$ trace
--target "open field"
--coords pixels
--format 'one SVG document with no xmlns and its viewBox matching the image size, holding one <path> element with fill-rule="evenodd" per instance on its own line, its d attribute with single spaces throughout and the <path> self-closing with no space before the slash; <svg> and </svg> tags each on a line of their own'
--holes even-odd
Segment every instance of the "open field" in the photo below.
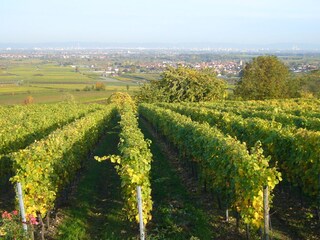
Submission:
<svg viewBox="0 0 320 240">
<path fill-rule="evenodd" d="M 0 87 L 0 94 L 15 95 L 13 94 L 20 93 L 29 93 L 29 94 L 46 91 L 48 92 L 57 91 L 83 91 L 86 87 L 90 89 L 94 87 L 94 84 L 66 84 L 60 83 L 62 84 L 34 84 L 26 86 L 26 85 L 17 86 L 12 84 L 1 84 Z M 119 91 L 123 91 L 128 88 L 127 87 L 126 85 L 122 84 L 114 84 L 116 83 L 111 84 L 105 83 L 106 87 L 105 86 L 105 90 L 109 91 L 113 91 L 117 90 Z M 132 89 L 137 90 L 139 86 L 129 86 L 129 89 Z"/>
<path fill-rule="evenodd" d="M 107 98 L 114 92 L 121 91 L 125 91 L 133 94 L 138 88 L 138 84 L 131 81 L 126 81 L 108 77 L 101 77 L 101 73 L 96 72 L 87 67 L 82 66 L 76 69 L 76 66 L 66 65 L 62 65 L 57 62 L 52 62 L 26 59 L 22 60 L 0 61 L 0 105 L 22 104 L 27 97 L 32 96 L 35 103 L 59 102 L 72 99 L 77 102 L 86 102 L 95 101 Z M 106 87 L 104 91 L 98 91 L 94 90 L 95 82 L 102 82 Z"/>
<path fill-rule="evenodd" d="M 26 92 L 20 93 L 14 93 L 12 94 L 8 93 L 4 94 L 0 94 L 0 105 L 6 105 L 23 104 L 24 100 L 29 96 L 32 96 L 34 100 L 34 103 L 51 103 L 65 101 L 75 101 L 80 103 L 87 102 L 91 102 L 104 100 L 108 98 L 112 93 L 120 91 L 126 91 L 126 87 L 122 86 L 117 87 L 112 87 L 104 91 L 61 91 L 47 90 L 35 92 L 25 93 Z M 138 87 L 132 87 L 128 93 L 133 95 L 135 92 L 134 90 Z"/>
<path fill-rule="evenodd" d="M 160 74 L 156 73 L 128 73 L 126 74 L 122 74 L 121 76 L 115 77 L 117 79 L 121 81 L 138 82 L 142 81 L 146 81 L 158 80 L 160 78 Z"/>
<path fill-rule="evenodd" d="M 61 66 L 54 64 L 35 64 L 31 63 L 29 64 L 23 63 L 20 65 L 10 65 L 6 67 L 2 67 L 0 71 L 0 83 L 10 83 L 15 82 L 20 84 L 31 83 L 54 83 L 58 82 L 67 83 L 91 83 L 94 79 L 75 71 L 75 69 L 70 66 Z"/>
</svg>

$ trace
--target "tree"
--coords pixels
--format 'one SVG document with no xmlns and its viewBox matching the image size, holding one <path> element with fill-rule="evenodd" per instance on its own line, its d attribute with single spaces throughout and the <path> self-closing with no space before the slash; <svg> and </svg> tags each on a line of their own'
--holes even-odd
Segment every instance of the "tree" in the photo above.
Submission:
<svg viewBox="0 0 320 240">
<path fill-rule="evenodd" d="M 96 82 L 95 84 L 95 88 L 98 92 L 99 91 L 105 90 L 106 87 L 104 83 L 102 82 Z"/>
<path fill-rule="evenodd" d="M 154 80 L 149 83 L 145 83 L 142 87 L 141 86 L 139 92 L 136 97 L 136 98 L 138 102 L 146 102 L 151 103 L 161 101 L 166 101 L 163 99 L 164 97 L 163 91 L 159 88 L 158 83 L 156 80 Z"/>
<path fill-rule="evenodd" d="M 136 105 L 134 101 L 128 93 L 120 92 L 116 92 L 112 94 L 111 95 L 107 100 L 107 103 L 110 104 L 114 104 L 119 107 L 120 106 L 124 103 L 128 103 L 129 104 L 135 109 L 136 109 Z"/>
<path fill-rule="evenodd" d="M 243 70 L 242 76 L 237 84 L 235 89 L 234 94 L 243 98 L 244 99 L 256 99 L 258 100 L 276 98 L 285 98 L 290 97 L 290 76 L 289 69 L 275 56 L 260 56 L 255 58 L 250 62 L 246 64 L 245 68 Z"/>
<path fill-rule="evenodd" d="M 300 76 L 298 78 L 300 81 L 301 88 L 299 89 L 300 91 L 300 95 L 304 96 L 309 95 L 320 97 L 320 70 L 316 70 L 306 73 L 304 73 Z"/>
<path fill-rule="evenodd" d="M 204 70 L 197 70 L 186 67 L 179 66 L 178 68 L 169 67 L 169 68 L 161 74 L 161 81 L 157 80 L 153 81 L 149 84 L 145 84 L 140 90 L 138 97 L 140 101 L 153 102 L 157 101 L 170 102 L 191 102 L 208 101 L 225 98 L 225 82 L 217 78 L 215 73 L 208 69 Z"/>
<path fill-rule="evenodd" d="M 24 104 L 27 105 L 35 103 L 34 102 L 34 98 L 32 96 L 28 96 L 25 100 L 24 98 Z"/>
</svg>

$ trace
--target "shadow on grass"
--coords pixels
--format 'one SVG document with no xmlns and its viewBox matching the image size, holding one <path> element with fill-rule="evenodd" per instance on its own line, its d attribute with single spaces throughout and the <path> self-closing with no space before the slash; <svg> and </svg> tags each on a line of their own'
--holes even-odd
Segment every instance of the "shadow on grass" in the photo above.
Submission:
<svg viewBox="0 0 320 240">
<path fill-rule="evenodd" d="M 154 203 L 152 215 L 153 215 L 153 219 L 148 227 L 148 239 L 173 239 L 177 240 L 194 239 L 215 239 L 210 222 L 210 220 L 204 209 L 200 207 L 198 203 L 192 198 L 183 184 L 177 173 L 170 164 L 167 157 L 160 149 L 155 139 L 148 131 L 144 124 L 140 121 L 140 126 L 144 133 L 146 138 L 151 139 L 152 141 L 151 149 L 153 156 L 151 175 L 152 195 Z"/>
<path fill-rule="evenodd" d="M 0 156 L 0 214 L 4 211 L 6 211 L 10 212 L 15 209 L 15 192 L 14 187 L 9 180 L 12 176 L 13 175 L 12 170 L 12 162 L 10 158 L 6 156 Z"/>
<path fill-rule="evenodd" d="M 86 170 L 83 177 L 80 181 L 75 197 L 70 203 L 71 207 L 62 210 L 63 220 L 59 225 L 57 235 L 55 239 L 132 239 L 138 234 L 132 230 L 132 225 L 126 219 L 125 213 L 123 211 L 123 201 L 121 197 L 121 184 L 120 179 L 115 170 L 113 164 L 108 161 L 100 162 L 95 161 L 93 157 L 88 160 Z M 103 156 L 109 154 L 117 154 L 117 146 L 119 141 L 118 136 L 118 129 L 113 128 L 114 132 L 108 132 L 98 145 L 93 155 Z"/>
</svg>

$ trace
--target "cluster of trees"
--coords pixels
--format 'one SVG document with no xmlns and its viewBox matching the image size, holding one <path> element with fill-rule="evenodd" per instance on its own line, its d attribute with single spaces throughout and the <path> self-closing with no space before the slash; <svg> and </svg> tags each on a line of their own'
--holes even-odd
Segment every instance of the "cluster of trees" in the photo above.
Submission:
<svg viewBox="0 0 320 240">
<path fill-rule="evenodd" d="M 226 83 L 222 80 L 217 78 L 216 74 L 211 70 L 207 69 L 203 70 L 198 70 L 180 66 L 176 68 L 171 67 L 162 73 L 160 81 L 151 81 L 150 84 L 145 84 L 140 90 L 138 97 L 139 101 L 148 102 L 188 102 L 211 101 L 225 98 L 226 94 Z M 256 99 L 285 98 L 297 96 L 300 85 L 297 81 L 293 81 L 287 67 L 279 60 L 274 56 L 262 56 L 257 58 L 254 58 L 252 62 L 248 63 L 242 71 L 241 75 L 241 79 L 235 87 L 234 95 L 243 99 Z"/>
<path fill-rule="evenodd" d="M 298 75 L 293 75 L 287 66 L 275 56 L 259 56 L 246 64 L 240 75 L 240 81 L 237 82 L 232 96 L 236 99 L 253 100 L 273 99 L 284 98 L 320 96 L 320 70 L 315 71 Z M 161 79 L 152 81 L 142 86 L 137 97 L 138 101 L 145 102 L 189 102 L 210 101 L 226 98 L 226 84 L 224 80 L 217 78 L 215 72 L 211 69 L 198 70 L 187 67 L 180 66 L 176 68 L 170 67 L 161 74 Z M 88 91 L 94 90 L 101 91 L 105 90 L 105 86 L 103 82 L 98 82 L 94 85 L 85 87 L 83 90 Z M 129 68 L 128 72 L 136 72 L 137 67 L 130 63 L 126 63 L 122 66 Z M 130 89 L 127 84 L 127 91 Z M 76 68 L 75 71 L 80 70 Z"/>
<path fill-rule="evenodd" d="M 159 101 L 164 102 L 189 102 L 210 101 L 224 98 L 225 96 L 226 83 L 222 80 L 217 78 L 215 73 L 209 69 L 205 70 L 198 70 L 180 66 L 176 68 L 171 67 L 169 68 L 161 74 L 161 79 L 152 81 L 148 84 L 142 86 L 137 97 L 139 101 L 148 102 L 155 102 Z"/>
<path fill-rule="evenodd" d="M 287 98 L 313 96 L 320 96 L 320 71 L 317 71 L 297 77 L 294 77 L 286 65 L 275 56 L 259 56 L 246 64 L 240 75 L 240 80 L 236 85 L 234 91 L 234 97 L 246 100 L 257 100 Z M 137 97 L 139 101 L 148 102 L 190 102 L 209 101 L 226 98 L 226 83 L 222 80 L 217 78 L 215 73 L 210 69 L 198 70 L 180 66 L 176 68 L 171 67 L 162 73 L 160 81 L 153 81 L 149 84 L 145 84 L 141 89 Z"/>
</svg>

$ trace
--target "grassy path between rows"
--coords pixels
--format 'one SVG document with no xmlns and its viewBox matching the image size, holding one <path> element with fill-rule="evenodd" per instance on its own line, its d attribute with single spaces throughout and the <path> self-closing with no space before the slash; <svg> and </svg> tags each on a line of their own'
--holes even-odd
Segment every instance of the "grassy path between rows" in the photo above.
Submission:
<svg viewBox="0 0 320 240">
<path fill-rule="evenodd" d="M 151 127 L 143 121 L 140 121 L 140 127 L 146 137 L 152 141 L 151 148 L 153 159 L 151 173 L 152 196 L 154 204 L 152 213 L 153 219 L 147 226 L 147 240 L 170 239 L 176 240 L 244 239 L 244 233 L 237 233 L 233 217 L 228 224 L 224 220 L 223 211 L 218 209 L 217 202 L 203 193 L 198 192 L 187 184 L 188 180 L 195 182 L 195 180 L 190 180 L 184 172 L 184 167 L 176 164 L 169 151 L 165 149 L 165 143 L 155 135 Z M 121 183 L 113 164 L 108 161 L 100 162 L 94 161 L 93 156 L 102 156 L 110 154 L 118 154 L 119 130 L 115 123 L 97 145 L 95 150 L 86 163 L 86 168 L 67 207 L 61 208 L 58 212 L 55 226 L 49 239 L 60 240 L 104 239 L 115 240 L 138 239 L 138 225 L 134 223 L 129 223 L 123 210 L 123 200 L 121 196 Z M 273 234 L 273 239 L 317 239 L 317 233 L 305 238 L 300 236 L 295 237 L 287 227 L 282 228 L 284 223 L 277 223 L 276 230 Z M 256 235 L 251 238 L 256 239 Z"/>
<path fill-rule="evenodd" d="M 112 164 L 107 161 L 100 163 L 96 161 L 91 157 L 88 161 L 86 169 L 80 181 L 72 201 L 70 202 L 69 207 L 61 209 L 58 215 L 62 214 L 54 239 L 119 239 L 138 239 L 138 225 L 130 223 L 126 220 L 125 213 L 122 211 L 123 203 L 121 196 L 120 180 Z M 194 198 L 192 198 L 179 177 L 177 173 L 171 165 L 165 153 L 161 151 L 157 142 L 143 124 L 140 125 L 146 137 L 153 141 L 151 148 L 153 155 L 153 160 L 151 174 L 152 194 L 154 203 L 153 220 L 147 225 L 147 239 L 215 239 L 212 232 L 212 227 L 205 209 L 201 208 Z M 101 156 L 109 154 L 117 154 L 117 149 L 119 129 L 113 128 L 100 142 L 93 154 Z"/>
<path fill-rule="evenodd" d="M 129 239 L 131 232 L 130 224 L 126 221 L 124 213 L 122 210 L 123 202 L 121 197 L 120 180 L 113 166 L 108 160 L 100 163 L 96 161 L 91 157 L 88 161 L 86 170 L 83 177 L 79 183 L 74 199 L 70 204 L 70 207 L 62 210 L 63 220 L 59 225 L 55 239 L 67 240 L 76 239 Z M 114 128 L 102 138 L 93 154 L 100 156 L 117 153 L 118 135 L 118 129 Z"/>
<path fill-rule="evenodd" d="M 317 223 L 314 216 L 307 218 L 303 215 L 313 212 L 309 209 L 299 205 L 297 196 L 288 197 L 284 193 L 280 194 L 279 189 L 275 194 L 274 205 L 271 212 L 273 216 L 271 217 L 272 225 L 271 237 L 275 240 L 312 239 L 320 239 L 320 233 L 319 222 Z M 187 197 L 192 197 L 193 201 L 199 202 L 198 204 L 192 203 L 192 207 L 198 207 L 199 212 L 203 211 L 203 209 L 207 209 L 206 221 L 210 224 L 212 232 L 206 232 L 207 235 L 203 234 L 197 235 L 197 231 L 194 232 L 195 229 L 200 229 L 198 225 L 193 229 L 189 230 L 197 236 L 201 239 L 246 239 L 244 230 L 245 228 L 242 223 L 240 234 L 236 230 L 234 215 L 227 224 L 224 220 L 224 212 L 220 210 L 213 196 L 203 201 L 202 197 L 206 198 L 209 196 L 204 193 L 195 193 L 194 189 L 190 188 L 188 191 Z M 163 151 L 164 147 L 160 145 L 166 145 L 161 138 L 157 137 L 150 126 L 146 123 L 141 125 L 145 135 L 153 141 L 152 151 L 156 160 L 158 157 L 163 158 L 163 161 L 155 162 L 153 168 L 152 177 L 154 177 L 161 173 L 166 174 L 167 169 L 170 169 L 167 175 L 173 174 L 175 176 L 183 179 L 183 183 L 184 187 L 188 186 L 187 181 L 196 182 L 196 179 L 186 179 L 186 176 L 182 176 L 181 171 L 175 172 L 170 165 L 166 159 L 173 158 L 168 155 L 168 151 Z M 250 239 L 260 239 L 257 231 L 250 229 Z M 171 238 L 165 237 L 159 239 L 189 239 L 187 233 L 184 238 L 178 236 Z M 182 172 L 187 168 L 179 163 L 172 167 L 176 169 L 182 168 Z M 177 194 L 177 198 L 186 196 L 180 195 L 176 190 L 182 187 L 180 186 L 173 190 L 173 194 Z M 163 186 L 155 187 L 156 183 L 154 186 L 155 191 L 165 187 Z M 167 194 L 166 190 L 163 195 Z M 195 222 L 193 224 L 200 224 Z"/>
<path fill-rule="evenodd" d="M 215 239 L 211 231 L 210 220 L 204 209 L 200 207 L 198 203 L 192 198 L 176 172 L 171 165 L 166 155 L 159 146 L 159 142 L 152 135 L 147 127 L 146 127 L 141 120 L 140 126 L 146 138 L 151 139 L 152 141 L 151 149 L 153 156 L 151 175 L 152 194 L 154 203 L 153 219 L 149 224 L 148 229 L 149 239 L 175 239 L 179 240 L 192 239 L 199 239 L 203 240 L 208 239 Z"/>
</svg>

